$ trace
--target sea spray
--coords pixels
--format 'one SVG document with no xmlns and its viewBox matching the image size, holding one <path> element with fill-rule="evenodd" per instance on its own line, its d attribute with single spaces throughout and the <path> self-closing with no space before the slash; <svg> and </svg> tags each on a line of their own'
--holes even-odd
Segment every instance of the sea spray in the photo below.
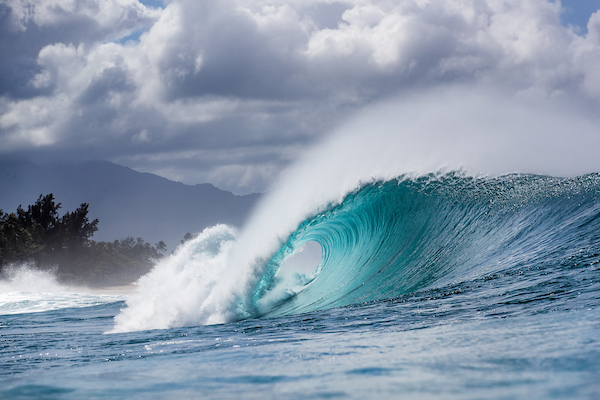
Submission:
<svg viewBox="0 0 600 400">
<path fill-rule="evenodd" d="M 134 304 L 133 299 L 116 319 L 115 331 L 147 329 L 222 322 L 262 315 L 269 312 L 262 298 L 274 292 L 281 262 L 309 239 L 297 234 L 302 227 L 339 208 L 351 194 L 370 184 L 429 180 L 435 182 L 446 179 L 448 171 L 460 171 L 461 179 L 517 172 L 571 176 L 600 170 L 600 162 L 596 154 L 600 141 L 597 129 L 600 124 L 597 117 L 584 115 L 563 103 L 551 102 L 545 104 L 501 94 L 489 94 L 477 89 L 448 88 L 392 101 L 369 109 L 342 126 L 285 172 L 235 239 L 232 232 L 223 242 L 223 250 L 208 257 L 201 248 L 197 259 L 190 243 L 188 252 L 178 253 L 166 260 L 140 282 L 140 292 Z M 343 295 L 330 301 L 324 299 L 319 308 L 347 304 L 349 298 Z M 180 277 L 193 275 L 196 270 L 195 283 L 186 287 L 190 292 L 179 290 L 185 281 Z M 425 278 L 405 289 L 412 290 L 429 285 L 434 280 Z M 215 232 L 207 230 L 197 240 L 213 241 Z M 378 298 L 374 295 L 358 296 L 356 301 Z M 356 269 L 357 265 L 337 265 L 338 268 Z M 318 306 L 314 304 L 297 310 L 310 310 Z M 284 309 L 279 302 L 270 303 L 274 307 Z M 313 235 L 310 241 L 326 240 Z M 324 249 L 323 258 L 329 257 L 328 249 Z M 430 229 L 433 235 L 437 228 L 431 225 Z M 158 292 L 165 294 L 159 298 L 154 295 Z M 350 280 L 358 282 L 358 278 L 349 276 Z M 224 226 L 217 231 L 229 231 Z M 315 283 L 306 285 L 308 291 Z M 167 267 L 171 262 L 179 266 Z M 290 295 L 291 302 L 298 296 Z"/>
<path fill-rule="evenodd" d="M 23 265 L 13 265 L 6 268 L 0 281 L 0 293 L 17 292 L 45 292 L 49 293 L 56 292 L 63 292 L 67 290 L 67 286 L 60 284 L 56 278 L 52 271 L 44 271 L 37 269 L 25 264 Z"/>
</svg>

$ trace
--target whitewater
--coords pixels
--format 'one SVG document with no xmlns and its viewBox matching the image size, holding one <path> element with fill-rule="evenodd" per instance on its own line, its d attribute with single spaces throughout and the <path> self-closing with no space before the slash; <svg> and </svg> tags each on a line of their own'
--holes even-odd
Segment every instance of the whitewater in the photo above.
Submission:
<svg viewBox="0 0 600 400">
<path fill-rule="evenodd" d="M 44 288 L 25 285 L 27 270 L 17 270 L 0 284 L 1 398 L 197 398 L 236 397 L 361 398 L 384 397 L 421 398 L 595 398 L 600 391 L 600 164 L 600 120 L 573 100 L 540 100 L 533 95 L 509 95 L 496 91 L 451 87 L 389 100 L 348 120 L 284 172 L 243 228 L 216 225 L 203 231 L 157 265 L 136 283 L 136 291 L 119 297 L 64 288 L 47 278 Z"/>
</svg>

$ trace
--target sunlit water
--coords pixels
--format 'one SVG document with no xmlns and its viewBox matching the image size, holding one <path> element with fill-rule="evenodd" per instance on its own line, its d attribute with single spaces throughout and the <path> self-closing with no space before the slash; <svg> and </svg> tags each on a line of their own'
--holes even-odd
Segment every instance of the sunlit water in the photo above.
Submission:
<svg viewBox="0 0 600 400">
<path fill-rule="evenodd" d="M 598 265 L 564 270 L 555 266 L 514 275 L 500 275 L 404 296 L 396 299 L 272 319 L 256 319 L 226 324 L 104 335 L 123 303 L 14 315 L 1 316 L 0 397 L 8 399 L 31 398 L 131 398 L 148 399 L 183 398 L 374 398 L 534 398 L 595 399 L 600 391 L 600 287 Z"/>
</svg>

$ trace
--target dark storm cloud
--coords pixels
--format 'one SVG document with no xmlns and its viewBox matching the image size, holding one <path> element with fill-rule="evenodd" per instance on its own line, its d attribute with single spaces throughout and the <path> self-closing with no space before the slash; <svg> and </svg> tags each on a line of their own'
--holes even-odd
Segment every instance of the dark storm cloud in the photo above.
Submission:
<svg viewBox="0 0 600 400">
<path fill-rule="evenodd" d="M 162 9 L 148 9 L 135 0 L 46 0 L 10 0 L 0 4 L 0 134 L 3 155 L 27 154 L 34 158 L 103 158 L 190 183 L 208 181 L 237 192 L 263 190 L 286 164 L 343 118 L 363 106 L 406 90 L 458 83 L 500 86 L 520 96 L 576 96 L 597 110 L 600 97 L 600 13 L 593 14 L 587 23 L 588 33 L 580 34 L 562 25 L 560 4 L 543 0 L 503 0 L 430 2 L 413 0 L 388 1 L 238 1 L 200 2 L 193 0 L 177 0 L 165 3 Z"/>
<path fill-rule="evenodd" d="M 345 11 L 351 8 L 351 4 L 340 2 L 333 1 L 335 2 L 327 2 L 315 3 L 306 8 L 306 12 L 307 14 L 315 25 L 317 29 L 336 29 L 343 21 L 342 16 Z"/>
<path fill-rule="evenodd" d="M 83 105 L 95 105 L 108 99 L 111 92 L 127 93 L 135 90 L 135 86 L 129 79 L 127 72 L 117 67 L 111 67 L 102 71 L 101 75 L 92 81 L 81 94 L 78 102 Z"/>
</svg>

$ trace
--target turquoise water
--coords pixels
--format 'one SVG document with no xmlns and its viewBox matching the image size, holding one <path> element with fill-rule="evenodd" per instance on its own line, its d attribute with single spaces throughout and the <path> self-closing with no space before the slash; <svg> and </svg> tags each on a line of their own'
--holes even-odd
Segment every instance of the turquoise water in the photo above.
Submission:
<svg viewBox="0 0 600 400">
<path fill-rule="evenodd" d="M 224 227 L 208 231 L 154 271 L 157 277 L 163 270 L 184 279 L 163 297 L 150 297 L 143 292 L 154 281 L 151 275 L 139 285 L 142 294 L 125 299 L 79 294 L 67 296 L 56 288 L 40 298 L 41 287 L 34 293 L 4 288 L 0 313 L 0 398 L 146 398 L 367 398 L 528 399 L 533 398 L 596 399 L 600 389 L 600 175 L 594 174 L 572 179 L 514 174 L 496 178 L 469 178 L 456 173 L 367 183 L 346 196 L 341 202 L 326 204 L 307 218 L 252 268 L 260 273 L 240 289 L 222 296 L 217 282 L 228 274 L 212 276 L 210 268 L 236 245 L 235 232 Z M 280 266 L 307 242 L 319 242 L 323 256 L 313 272 L 284 274 Z M 215 301 L 229 316 L 225 323 L 205 326 L 194 312 Z M 199 300 L 184 290 L 196 278 L 206 285 L 193 286 L 193 293 L 213 287 Z M 165 323 L 166 329 L 146 330 L 159 320 Z M 144 314 L 134 325 L 122 322 Z M 195 275 L 181 275 L 191 264 Z M 165 315 L 158 305 L 167 304 Z"/>
</svg>

